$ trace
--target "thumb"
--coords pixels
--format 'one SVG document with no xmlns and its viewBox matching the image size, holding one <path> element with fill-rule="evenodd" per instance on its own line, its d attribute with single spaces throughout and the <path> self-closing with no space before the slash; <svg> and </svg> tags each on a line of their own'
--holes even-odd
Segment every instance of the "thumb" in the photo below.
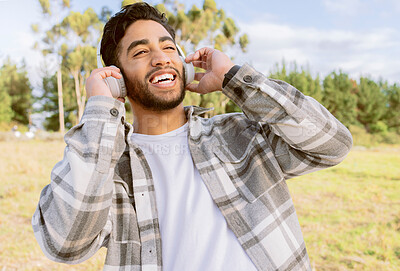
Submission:
<svg viewBox="0 0 400 271">
<path fill-rule="evenodd" d="M 185 87 L 186 90 L 197 93 L 201 93 L 198 91 L 199 84 L 191 83 Z"/>
</svg>

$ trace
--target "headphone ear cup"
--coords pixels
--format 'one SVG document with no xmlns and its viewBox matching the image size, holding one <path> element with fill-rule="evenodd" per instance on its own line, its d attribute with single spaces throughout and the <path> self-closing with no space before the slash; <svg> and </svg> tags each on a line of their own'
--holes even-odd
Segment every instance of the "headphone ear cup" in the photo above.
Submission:
<svg viewBox="0 0 400 271">
<path fill-rule="evenodd" d="M 185 58 L 182 56 L 180 56 L 181 59 L 183 63 L 184 73 L 185 71 L 186 85 L 187 85 L 194 81 L 195 73 L 194 67 L 192 63 L 187 63 L 185 62 Z"/>
<path fill-rule="evenodd" d="M 113 77 L 106 77 L 104 80 L 107 85 L 110 89 L 113 97 L 116 98 L 123 97 L 127 96 L 127 93 L 125 83 L 123 77 L 119 79 L 117 79 Z"/>
<path fill-rule="evenodd" d="M 110 88 L 112 96 L 115 98 L 119 98 L 120 97 L 125 98 L 123 97 L 127 96 L 127 92 L 124 79 L 122 76 L 119 80 L 111 76 L 104 79 L 103 79 L 109 88 Z M 117 67 L 113 65 L 112 65 L 112 67 Z"/>
<path fill-rule="evenodd" d="M 123 98 L 127 96 L 127 92 L 123 76 L 119 79 L 117 79 L 113 77 L 105 77 L 107 78 L 103 79 L 107 85 L 110 89 L 113 97 L 116 98 Z M 104 67 L 102 62 L 101 53 L 101 41 L 100 41 L 97 47 L 97 62 L 98 68 L 102 68 Z M 112 65 L 110 66 L 117 67 L 113 65 Z"/>
</svg>

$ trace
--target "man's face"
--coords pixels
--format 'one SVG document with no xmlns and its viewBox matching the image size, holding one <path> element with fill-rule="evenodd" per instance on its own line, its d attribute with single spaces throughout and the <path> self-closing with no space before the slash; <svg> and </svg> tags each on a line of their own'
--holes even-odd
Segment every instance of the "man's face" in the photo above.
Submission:
<svg viewBox="0 0 400 271">
<path fill-rule="evenodd" d="M 173 40 L 169 33 L 163 26 L 156 22 L 151 20 L 139 20 L 128 27 L 127 31 L 121 41 L 118 59 L 119 59 L 120 67 L 123 72 L 129 98 L 135 103 L 139 104 L 145 108 L 156 111 L 168 110 L 176 107 L 182 102 L 185 94 L 184 86 L 183 65 Z"/>
</svg>

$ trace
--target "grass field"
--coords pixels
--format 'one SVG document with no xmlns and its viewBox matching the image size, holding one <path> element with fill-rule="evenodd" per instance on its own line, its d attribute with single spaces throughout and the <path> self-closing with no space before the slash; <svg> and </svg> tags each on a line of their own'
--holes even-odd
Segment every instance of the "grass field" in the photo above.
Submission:
<svg viewBox="0 0 400 271">
<path fill-rule="evenodd" d="M 382 147 L 373 149 L 354 149 L 341 165 L 288 181 L 314 270 L 388 270 L 400 270 L 400 147 Z M 41 190 L 49 181 L 50 172 L 55 163 L 62 158 L 64 143 L 60 141 L 47 142 L 27 141 L 25 142 L 0 142 L 0 271 L 17 270 L 101 270 L 104 262 L 105 250 L 101 250 L 95 257 L 82 264 L 71 266 L 51 262 L 45 258 L 35 240 L 30 223 L 31 217 L 35 209 Z"/>
</svg>

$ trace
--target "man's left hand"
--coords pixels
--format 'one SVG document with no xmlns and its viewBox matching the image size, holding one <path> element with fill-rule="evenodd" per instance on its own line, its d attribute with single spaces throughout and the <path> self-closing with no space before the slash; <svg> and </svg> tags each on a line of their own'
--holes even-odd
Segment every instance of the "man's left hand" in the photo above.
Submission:
<svg viewBox="0 0 400 271">
<path fill-rule="evenodd" d="M 205 72 L 195 74 L 195 80 L 199 81 L 199 84 L 190 83 L 187 87 L 186 85 L 186 89 L 193 92 L 204 94 L 220 90 L 222 89 L 222 84 L 224 79 L 224 75 L 234 66 L 234 64 L 229 57 L 225 54 L 215 49 L 205 47 L 196 51 L 196 52 L 187 56 L 185 60 L 187 63 L 192 62 L 195 67 L 203 68 Z"/>
</svg>

